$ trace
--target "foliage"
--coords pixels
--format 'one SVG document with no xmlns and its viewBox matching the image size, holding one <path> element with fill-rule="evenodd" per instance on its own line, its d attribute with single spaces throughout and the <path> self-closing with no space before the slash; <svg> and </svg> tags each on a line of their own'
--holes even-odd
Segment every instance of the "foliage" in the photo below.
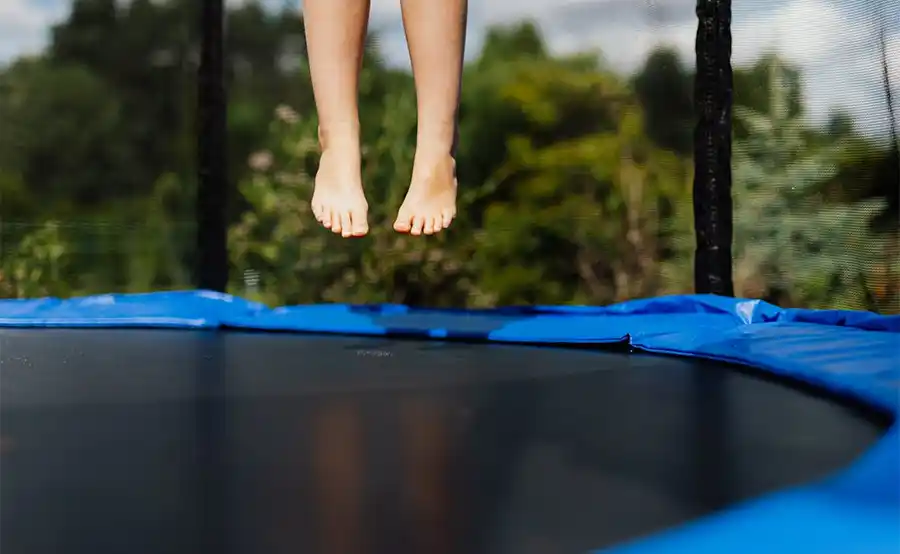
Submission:
<svg viewBox="0 0 900 554">
<path fill-rule="evenodd" d="M 481 268 L 481 280 L 501 303 L 605 303 L 654 293 L 658 284 L 660 202 L 685 200 L 684 177 L 687 163 L 653 145 L 644 134 L 643 112 L 630 89 L 616 75 L 563 60 L 524 64 L 497 91 L 505 103 L 523 116 L 522 131 L 507 136 L 507 157 L 494 175 L 491 196 L 484 204 L 484 229 L 476 237 L 473 261 Z"/>
<path fill-rule="evenodd" d="M 112 89 L 88 70 L 78 65 L 61 66 L 41 60 L 27 60 L 14 65 L 0 77 L 0 118 L 11 131 L 3 134 L 0 156 L 4 169 L 18 173 L 29 186 L 31 194 L 50 199 L 66 199 L 67 203 L 84 206 L 96 203 L 109 194 L 119 195 L 128 189 L 129 181 L 121 182 L 127 176 L 132 160 L 119 139 L 126 126 L 119 103 Z"/>
<path fill-rule="evenodd" d="M 5 297 L 24 298 L 60 295 L 67 292 L 63 277 L 67 268 L 67 245 L 61 236 L 59 223 L 48 222 L 11 244 L 0 235 L 0 296 Z"/>
<path fill-rule="evenodd" d="M 812 146 L 798 115 L 792 113 L 781 82 L 781 74 L 778 63 L 772 65 L 771 106 L 766 114 L 744 107 L 737 107 L 736 115 L 748 131 L 748 137 L 736 144 L 734 160 L 735 235 L 736 283 L 739 290 L 748 295 L 774 294 L 781 303 L 817 307 L 849 308 L 860 305 L 869 295 L 866 285 L 868 268 L 885 248 L 885 241 L 870 231 L 869 224 L 885 207 L 883 200 L 863 200 L 844 203 L 827 203 L 824 197 L 825 184 L 838 173 L 836 160 L 846 145 L 840 140 L 820 146 Z"/>
</svg>

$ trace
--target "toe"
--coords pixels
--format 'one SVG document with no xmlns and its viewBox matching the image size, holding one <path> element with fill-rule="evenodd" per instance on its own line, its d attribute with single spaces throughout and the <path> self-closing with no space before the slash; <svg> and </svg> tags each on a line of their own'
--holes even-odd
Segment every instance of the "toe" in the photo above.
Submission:
<svg viewBox="0 0 900 554">
<path fill-rule="evenodd" d="M 430 235 L 434 234 L 437 230 L 435 226 L 435 222 L 433 216 L 425 218 L 423 230 L 425 235 Z"/>
<path fill-rule="evenodd" d="M 350 237 L 353 231 L 350 211 L 345 211 L 341 213 L 341 233 L 343 237 Z"/>
<path fill-rule="evenodd" d="M 401 210 L 394 224 L 394 229 L 399 232 L 409 232 L 411 229 L 411 222 L 412 216 L 409 214 Z"/>
<path fill-rule="evenodd" d="M 412 235 L 421 235 L 424 225 L 426 219 L 421 216 L 416 216 L 413 220 L 411 231 L 410 231 Z"/>
<path fill-rule="evenodd" d="M 339 234 L 342 232 L 342 227 L 341 214 L 339 211 L 332 209 L 331 212 L 331 223 L 332 221 L 331 229 L 334 233 Z"/>
<path fill-rule="evenodd" d="M 450 225 L 454 217 L 454 210 L 447 209 L 442 212 L 441 216 L 441 220 L 442 228 L 447 229 Z"/>
<path fill-rule="evenodd" d="M 321 223 L 326 229 L 330 229 L 332 225 L 332 220 L 333 222 L 332 216 L 330 209 L 325 207 L 320 208 L 321 219 Z"/>
<path fill-rule="evenodd" d="M 365 210 L 355 210 L 350 213 L 351 221 L 352 236 L 361 236 L 366 235 L 369 229 L 367 219 L 367 214 Z"/>
<path fill-rule="evenodd" d="M 313 206 L 313 212 L 317 221 L 320 223 L 324 223 L 327 211 L 324 205 L 318 203 Z"/>
</svg>

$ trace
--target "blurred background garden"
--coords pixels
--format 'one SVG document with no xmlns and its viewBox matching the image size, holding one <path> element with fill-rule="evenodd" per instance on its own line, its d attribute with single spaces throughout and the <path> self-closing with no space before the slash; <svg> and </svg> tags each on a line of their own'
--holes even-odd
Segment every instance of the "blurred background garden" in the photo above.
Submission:
<svg viewBox="0 0 900 554">
<path fill-rule="evenodd" d="M 693 292 L 693 248 L 693 0 L 584 0 L 580 2 L 487 0 L 473 4 L 461 107 L 460 216 L 449 232 L 435 238 L 404 237 L 391 230 L 392 218 L 406 190 L 415 144 L 415 97 L 394 2 L 376 2 L 360 94 L 364 142 L 364 180 L 371 208 L 372 233 L 362 240 L 343 240 L 317 226 L 308 206 L 317 157 L 316 126 L 299 5 L 229 1 L 228 30 L 230 292 L 275 304 L 318 302 L 396 302 L 420 305 L 481 307 L 516 304 L 604 304 L 633 298 Z M 189 0 L 5 0 L 0 13 L 0 145 L 0 298 L 191 289 L 195 253 L 197 3 Z M 893 105 L 900 96 L 900 4 L 887 0 L 748 0 L 735 7 L 734 268 L 736 294 L 790 306 L 864 309 L 900 314 L 900 167 Z"/>
</svg>

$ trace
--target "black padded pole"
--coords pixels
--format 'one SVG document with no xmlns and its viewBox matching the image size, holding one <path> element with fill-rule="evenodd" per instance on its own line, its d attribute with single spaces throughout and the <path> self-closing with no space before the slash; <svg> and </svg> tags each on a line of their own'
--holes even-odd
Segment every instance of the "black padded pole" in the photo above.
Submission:
<svg viewBox="0 0 900 554">
<path fill-rule="evenodd" d="M 225 21 L 224 0 L 201 0 L 200 19 L 200 62 L 198 71 L 197 142 L 197 175 L 198 181 L 196 201 L 196 252 L 195 283 L 198 288 L 224 292 L 227 286 L 228 274 L 227 229 L 227 139 L 226 134 L 227 100 L 225 86 L 225 60 L 224 47 Z"/>
<path fill-rule="evenodd" d="M 733 208 L 731 195 L 732 183 L 731 165 L 732 129 L 733 77 L 731 62 L 732 45 L 731 28 L 731 0 L 697 0 L 698 29 L 696 39 L 696 58 L 695 107 L 698 118 L 695 133 L 695 171 L 693 189 L 693 199 L 696 239 L 695 264 L 695 292 L 733 296 L 732 265 Z"/>
</svg>

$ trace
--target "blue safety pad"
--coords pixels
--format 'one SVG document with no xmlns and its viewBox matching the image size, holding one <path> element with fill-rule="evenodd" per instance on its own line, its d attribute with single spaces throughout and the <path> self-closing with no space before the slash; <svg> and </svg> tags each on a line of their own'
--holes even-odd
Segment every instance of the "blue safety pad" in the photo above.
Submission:
<svg viewBox="0 0 900 554">
<path fill-rule="evenodd" d="M 229 295 L 207 291 L 180 291 L 176 292 L 138 294 L 104 294 L 63 300 L 54 298 L 15 300 L 0 300 L 0 327 L 92 327 L 154 327 L 177 328 L 219 328 L 226 317 L 241 317 L 249 314 L 268 312 L 268 307 Z"/>
<path fill-rule="evenodd" d="M 895 425 L 877 445 L 847 470 L 829 480 L 770 495 L 676 529 L 614 548 L 596 551 L 611 554 L 757 554 L 763 552 L 774 554 L 790 554 L 805 553 L 828 554 L 862 553 L 871 554 L 896 554 L 900 547 L 900 435 Z"/>
<path fill-rule="evenodd" d="M 770 324 L 741 326 L 710 333 L 701 333 L 691 330 L 638 338 L 632 342 L 635 347 L 654 352 L 695 356 L 743 364 L 802 381 L 876 406 L 892 413 L 897 413 L 900 400 L 900 332 L 868 331 L 855 328 L 778 321 Z"/>
<path fill-rule="evenodd" d="M 266 312 L 248 313 L 233 317 L 227 317 L 222 320 L 223 325 L 232 328 L 260 329 L 286 331 L 370 335 L 398 335 L 439 339 L 451 338 L 486 339 L 490 333 L 513 322 L 529 318 L 528 314 L 516 309 L 480 311 L 413 309 L 396 305 L 373 306 L 359 306 L 339 304 L 279 308 Z"/>
<path fill-rule="evenodd" d="M 733 362 L 803 382 L 858 400 L 896 415 L 900 409 L 900 317 L 853 311 L 783 309 L 761 301 L 702 295 L 673 296 L 632 301 L 604 307 L 568 306 L 531 306 L 481 310 L 448 310 L 418 309 L 397 305 L 364 305 L 334 304 L 270 308 L 235 297 L 202 290 L 133 295 L 103 295 L 70 299 L 0 300 L 0 327 L 131 327 L 214 328 L 476 340 L 512 343 L 561 344 L 629 343 L 634 348 L 663 354 L 698 357 Z M 766 496 L 674 530 L 605 551 L 622 554 L 755 554 L 763 550 L 777 554 L 844 554 L 850 552 L 895 554 L 900 551 L 900 432 L 896 423 L 881 441 L 853 465 L 829 479 Z"/>
</svg>

